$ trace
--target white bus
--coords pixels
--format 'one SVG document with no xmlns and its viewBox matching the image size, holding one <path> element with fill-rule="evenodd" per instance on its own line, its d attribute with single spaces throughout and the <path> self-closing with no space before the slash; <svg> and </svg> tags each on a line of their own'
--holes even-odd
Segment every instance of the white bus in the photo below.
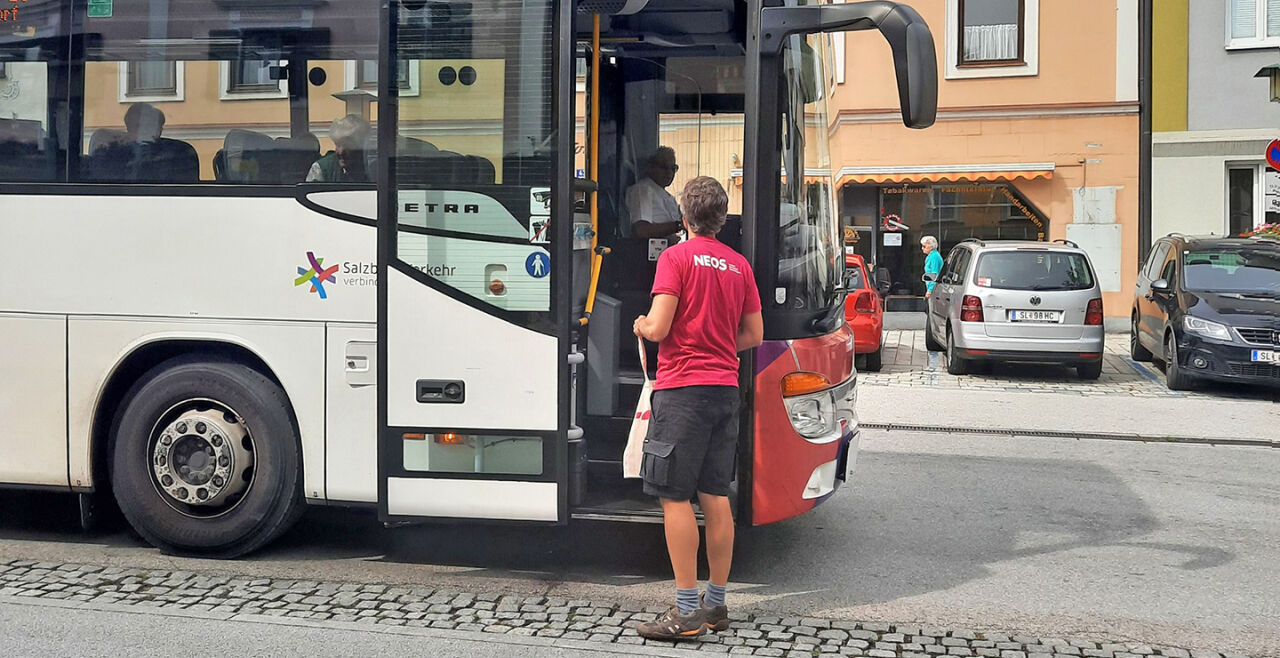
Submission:
<svg viewBox="0 0 1280 658">
<path fill-rule="evenodd" d="M 894 48 L 905 122 L 921 128 L 934 119 L 936 89 L 933 41 L 916 13 L 894 3 L 765 7 L 757 0 L 570 2 L 558 0 L 395 1 L 253 0 L 24 0 L 0 24 L 0 264 L 0 486 L 47 488 L 114 500 L 142 537 L 167 552 L 232 557 L 255 549 L 282 533 L 308 503 L 369 505 L 385 520 L 454 519 L 564 523 L 573 517 L 654 519 L 661 513 L 618 468 L 640 381 L 630 319 L 646 306 L 656 245 L 627 237 L 621 201 L 643 155 L 680 130 L 708 131 L 697 152 L 733 149 L 745 157 L 740 205 L 723 237 L 754 261 L 765 304 L 766 345 L 743 358 L 744 417 L 735 503 L 740 523 L 767 523 L 802 513 L 832 493 L 852 467 L 857 442 L 850 335 L 843 321 L 839 231 L 823 181 L 784 174 L 823 166 L 826 134 L 820 30 L 880 28 Z M 695 160 L 688 173 L 720 166 Z"/>
</svg>

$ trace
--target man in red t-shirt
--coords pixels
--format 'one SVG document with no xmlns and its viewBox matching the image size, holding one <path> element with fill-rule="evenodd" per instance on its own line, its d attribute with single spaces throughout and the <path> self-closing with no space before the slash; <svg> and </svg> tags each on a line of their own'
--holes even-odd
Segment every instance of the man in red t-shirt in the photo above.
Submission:
<svg viewBox="0 0 1280 658">
<path fill-rule="evenodd" d="M 715 238 L 727 219 L 727 192 L 714 178 L 702 176 L 687 182 L 681 197 L 682 220 L 692 239 L 664 250 L 658 261 L 649 313 L 634 320 L 635 335 L 659 343 L 659 362 L 652 400 L 652 412 L 641 469 L 645 492 L 661 499 L 667 543 L 677 586 L 677 604 L 651 622 L 636 627 L 641 636 L 660 639 L 681 639 L 728 628 L 728 615 L 724 597 L 732 559 L 734 524 L 728 498 L 734 473 L 739 414 L 738 353 L 762 344 L 763 332 L 760 300 L 752 271 L 745 258 Z M 700 534 L 690 500 L 696 495 L 704 515 L 710 576 L 706 593 L 700 602 L 695 566 Z"/>
</svg>

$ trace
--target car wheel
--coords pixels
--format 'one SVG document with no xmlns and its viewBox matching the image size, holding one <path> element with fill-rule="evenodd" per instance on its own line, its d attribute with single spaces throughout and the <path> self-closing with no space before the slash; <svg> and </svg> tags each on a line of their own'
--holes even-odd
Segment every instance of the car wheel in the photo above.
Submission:
<svg viewBox="0 0 1280 658">
<path fill-rule="evenodd" d="M 1181 391 L 1190 389 L 1192 385 L 1191 377 L 1186 373 L 1180 365 L 1177 353 L 1176 338 L 1171 332 L 1166 340 L 1164 359 L 1166 382 L 1168 389 Z"/>
<path fill-rule="evenodd" d="M 872 352 L 865 355 L 865 370 L 869 372 L 879 372 L 882 368 L 882 351 L 883 347 L 882 345 L 874 352 Z"/>
<path fill-rule="evenodd" d="M 170 359 L 148 372 L 130 390 L 122 404 L 109 439 L 110 480 L 117 503 L 132 527 L 147 541 L 167 553 L 231 559 L 257 549 L 283 533 L 302 513 L 301 455 L 287 397 L 278 385 L 249 366 L 211 356 L 189 356 Z"/>
<path fill-rule="evenodd" d="M 1132 360 L 1138 362 L 1150 362 L 1153 358 L 1153 354 L 1143 346 L 1140 341 L 1139 326 L 1139 320 L 1137 314 L 1132 315 L 1130 339 L 1130 355 Z"/>
<path fill-rule="evenodd" d="M 933 333 L 929 314 L 927 313 L 926 317 L 925 340 L 925 345 L 927 350 L 933 352 L 939 352 L 944 351 L 944 346 L 935 339 Z"/>
<path fill-rule="evenodd" d="M 947 373 L 954 375 L 964 375 L 968 373 L 969 363 L 964 359 L 958 356 L 958 351 L 955 346 L 954 336 L 952 332 L 948 330 L 947 335 L 946 355 L 947 359 Z"/>
<path fill-rule="evenodd" d="M 1100 359 L 1098 362 L 1082 363 L 1076 366 L 1077 375 L 1082 379 L 1087 380 L 1097 380 L 1101 375 L 1103 363 Z"/>
</svg>

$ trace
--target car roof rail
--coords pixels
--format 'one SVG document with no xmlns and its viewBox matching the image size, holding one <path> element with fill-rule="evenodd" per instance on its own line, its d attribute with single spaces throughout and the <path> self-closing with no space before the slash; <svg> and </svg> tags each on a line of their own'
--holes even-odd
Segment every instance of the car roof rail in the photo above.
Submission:
<svg viewBox="0 0 1280 658">
<path fill-rule="evenodd" d="M 1079 248 L 1078 244 L 1070 240 L 1064 239 L 1056 239 L 1051 241 L 1054 243 L 1060 243 L 1072 248 Z"/>
<path fill-rule="evenodd" d="M 974 237 L 970 237 L 962 240 L 957 244 L 970 243 L 975 243 L 980 247 L 984 247 L 985 243 L 982 239 Z"/>
</svg>

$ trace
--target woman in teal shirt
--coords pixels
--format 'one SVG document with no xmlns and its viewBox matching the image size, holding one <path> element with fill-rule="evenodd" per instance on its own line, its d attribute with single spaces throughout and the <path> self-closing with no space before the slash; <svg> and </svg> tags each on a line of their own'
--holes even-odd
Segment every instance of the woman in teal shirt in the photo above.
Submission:
<svg viewBox="0 0 1280 658">
<path fill-rule="evenodd" d="M 926 255 L 924 270 L 925 274 L 933 273 L 936 278 L 943 268 L 943 258 L 939 252 L 937 239 L 933 236 L 926 236 L 921 239 L 922 252 Z M 930 297 L 936 282 L 926 282 L 926 298 Z"/>
</svg>

